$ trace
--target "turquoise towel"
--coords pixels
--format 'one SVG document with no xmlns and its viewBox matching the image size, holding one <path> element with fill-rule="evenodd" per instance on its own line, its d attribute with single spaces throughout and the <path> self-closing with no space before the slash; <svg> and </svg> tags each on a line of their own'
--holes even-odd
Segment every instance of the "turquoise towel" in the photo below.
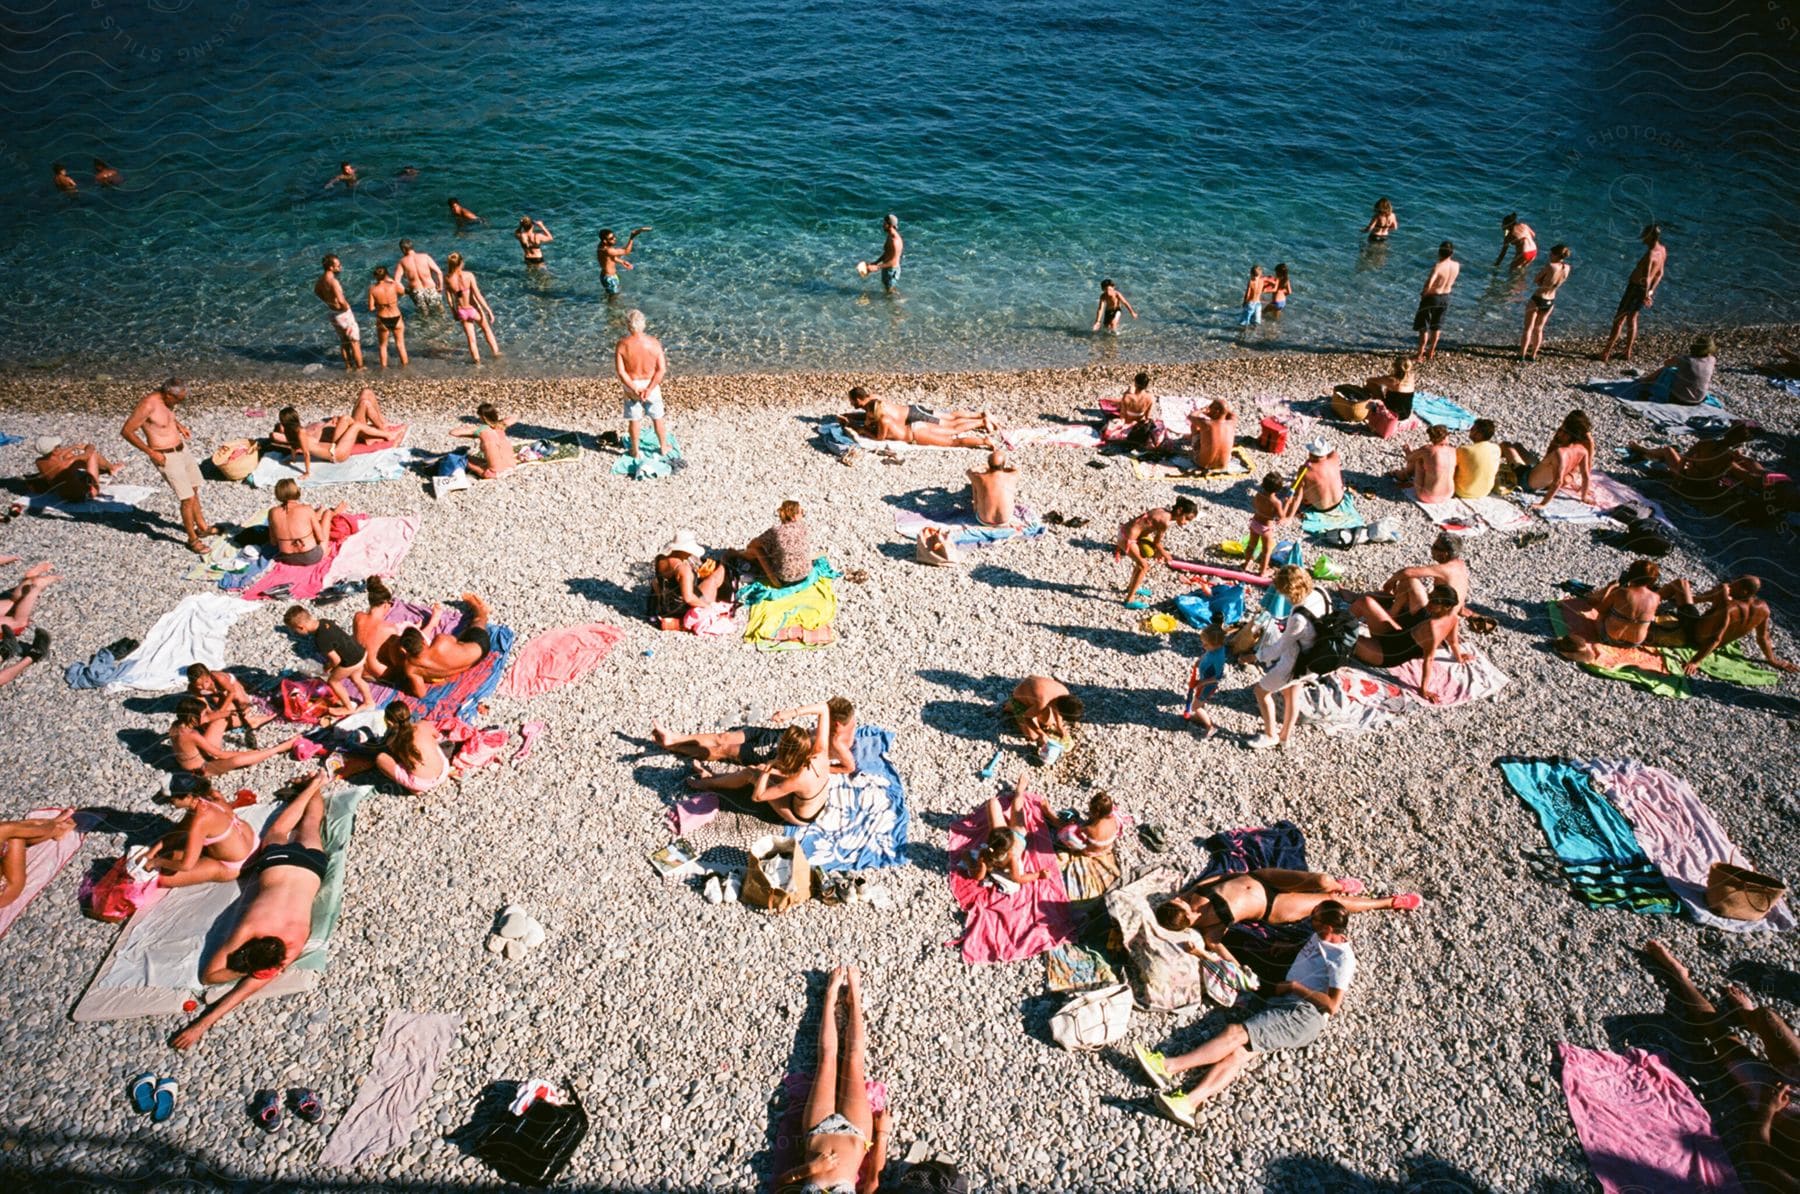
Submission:
<svg viewBox="0 0 1800 1194">
<path fill-rule="evenodd" d="M 1417 392 L 1414 397 L 1413 414 L 1426 425 L 1442 425 L 1451 430 L 1466 430 L 1475 423 L 1476 415 L 1445 397 L 1427 392 Z"/>
<path fill-rule="evenodd" d="M 1357 510 L 1353 494 L 1347 491 L 1338 505 L 1329 511 L 1304 510 L 1302 516 L 1302 530 L 1309 534 L 1320 534 L 1330 530 L 1353 528 L 1365 525 L 1365 521 Z"/>
<path fill-rule="evenodd" d="M 1618 907 L 1646 914 L 1675 914 L 1681 907 L 1660 871 L 1646 857 L 1625 817 L 1595 790 L 1586 768 L 1564 759 L 1503 759 L 1495 761 L 1513 792 L 1534 811 L 1574 893 L 1591 907 Z"/>
</svg>

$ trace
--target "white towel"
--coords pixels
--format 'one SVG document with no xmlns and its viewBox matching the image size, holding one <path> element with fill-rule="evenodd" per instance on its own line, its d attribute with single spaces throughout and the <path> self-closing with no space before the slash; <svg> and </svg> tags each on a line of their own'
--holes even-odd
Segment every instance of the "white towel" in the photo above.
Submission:
<svg viewBox="0 0 1800 1194">
<path fill-rule="evenodd" d="M 159 620 L 144 637 L 139 647 L 128 655 L 115 679 L 105 687 L 108 692 L 128 690 L 172 691 L 186 686 L 185 669 L 194 662 L 202 662 L 212 669 L 226 666 L 226 639 L 233 624 L 257 606 L 234 595 L 213 592 L 188 596 Z"/>
<path fill-rule="evenodd" d="M 341 462 L 313 460 L 310 476 L 302 477 L 300 469 L 272 454 L 263 456 L 246 481 L 258 489 L 271 489 L 282 479 L 293 479 L 307 486 L 352 483 L 372 483 L 397 479 L 404 475 L 413 450 L 404 448 L 388 448 L 354 455 Z"/>
<path fill-rule="evenodd" d="M 353 1104 L 340 1121 L 318 1160 L 321 1165 L 349 1167 L 390 1154 L 405 1145 L 431 1092 L 437 1070 L 455 1042 L 462 1016 L 415 1013 L 390 1013 L 375 1051 L 373 1068 L 361 1084 Z"/>
<path fill-rule="evenodd" d="M 26 499 L 26 506 L 39 514 L 54 510 L 72 515 L 125 513 L 144 508 L 147 501 L 157 491 L 153 487 L 120 483 L 102 484 L 97 500 L 73 502 L 64 501 L 52 494 L 33 494 Z"/>
</svg>

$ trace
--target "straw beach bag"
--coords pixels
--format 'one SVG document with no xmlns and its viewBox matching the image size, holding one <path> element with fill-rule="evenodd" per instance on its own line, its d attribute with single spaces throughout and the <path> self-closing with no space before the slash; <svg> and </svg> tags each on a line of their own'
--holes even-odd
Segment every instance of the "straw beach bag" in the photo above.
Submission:
<svg viewBox="0 0 1800 1194">
<path fill-rule="evenodd" d="M 249 439 L 237 439 L 220 444 L 213 453 L 211 459 L 213 464 L 226 479 L 232 481 L 242 481 L 254 471 L 260 460 L 260 452 Z"/>
<path fill-rule="evenodd" d="M 1705 899 L 1707 907 L 1716 915 L 1730 919 L 1752 922 L 1762 920 L 1787 891 L 1782 881 L 1727 862 L 1715 862 L 1709 870 Z"/>
</svg>

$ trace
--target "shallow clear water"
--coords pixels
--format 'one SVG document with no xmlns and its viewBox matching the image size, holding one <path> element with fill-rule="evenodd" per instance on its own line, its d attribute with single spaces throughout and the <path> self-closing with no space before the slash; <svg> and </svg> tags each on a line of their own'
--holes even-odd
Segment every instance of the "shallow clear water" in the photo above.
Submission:
<svg viewBox="0 0 1800 1194">
<path fill-rule="evenodd" d="M 1219 354 L 1238 342 L 1237 301 L 1249 264 L 1290 263 L 1296 300 L 1247 342 L 1295 348 L 1390 347 L 1406 340 L 1416 292 L 1442 238 L 1456 240 L 1466 267 L 1446 336 L 1498 345 L 1516 338 L 1523 278 L 1490 268 L 1509 209 L 1576 253 L 1551 334 L 1605 325 L 1652 216 L 1668 230 L 1670 275 L 1649 318 L 1660 325 L 1800 318 L 1794 267 L 1800 234 L 1791 152 L 1800 136 L 1800 40 L 1780 5 L 1758 1 L 1691 16 L 1657 5 L 1522 1 L 1493 15 L 1466 5 L 937 4 L 734 3 L 495 5 L 429 0 L 388 9 L 338 0 L 281 6 L 250 0 L 3 0 L 0 58 L 0 258 L 10 283 L 0 310 L 0 360 L 16 366 L 291 370 L 336 357 L 322 308 L 309 292 L 322 252 L 340 253 L 358 307 L 371 265 L 393 263 L 401 235 L 439 258 L 462 251 L 489 297 L 512 372 L 604 369 L 624 309 L 642 306 L 684 371 L 1064 365 L 1108 356 L 1174 361 Z M 602 301 L 592 257 L 597 229 L 652 224 L 617 304 Z M 901 296 L 889 299 L 851 267 L 878 252 L 882 213 L 898 212 L 908 242 Z M 1099 277 L 1114 276 L 1142 315 L 1117 341 L 1088 335 Z M 460 337 L 446 324 L 409 319 L 413 350 L 431 372 L 460 367 Z M 548 274 L 528 278 L 509 230 L 528 211 L 555 232 Z M 1375 252 L 1358 235 L 1374 197 L 1395 199 L 1401 232 Z M 50 161 L 67 160 L 84 187 L 73 201 L 48 187 Z M 490 220 L 458 236 L 444 210 L 451 194 Z M 103 193 L 88 180 L 96 154 L 124 171 L 125 186 Z M 322 188 L 345 157 L 369 180 L 352 193 Z"/>
</svg>

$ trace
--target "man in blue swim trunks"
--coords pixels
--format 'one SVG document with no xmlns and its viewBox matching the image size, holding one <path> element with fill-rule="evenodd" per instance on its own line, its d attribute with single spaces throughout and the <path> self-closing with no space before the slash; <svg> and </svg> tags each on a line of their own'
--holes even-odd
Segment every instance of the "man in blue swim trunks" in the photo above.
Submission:
<svg viewBox="0 0 1800 1194">
<path fill-rule="evenodd" d="M 630 269 L 635 268 L 626 258 L 633 251 L 636 237 L 653 229 L 647 226 L 632 229 L 624 246 L 617 246 L 615 233 L 610 229 L 600 230 L 597 251 L 597 261 L 601 271 L 603 291 L 609 298 L 617 296 L 620 292 L 619 268 Z"/>
<path fill-rule="evenodd" d="M 901 270 L 901 261 L 904 249 L 904 242 L 898 230 L 897 216 L 890 213 L 884 217 L 884 246 L 882 254 L 877 261 L 858 263 L 858 273 L 865 277 L 870 273 L 878 271 L 885 291 L 893 293 Z"/>
</svg>

